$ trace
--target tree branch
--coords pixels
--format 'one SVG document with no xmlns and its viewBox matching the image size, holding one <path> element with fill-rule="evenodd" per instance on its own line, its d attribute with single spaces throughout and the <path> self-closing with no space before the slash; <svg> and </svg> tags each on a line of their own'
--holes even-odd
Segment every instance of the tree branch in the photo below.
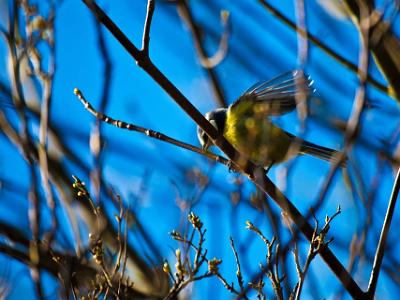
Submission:
<svg viewBox="0 0 400 300">
<path fill-rule="evenodd" d="M 373 267 L 371 273 L 371 275 L 367 293 L 369 299 L 373 299 L 375 294 L 376 288 L 384 254 L 386 242 L 390 227 L 394 211 L 400 188 L 400 169 L 399 169 L 394 183 L 392 192 L 386 214 L 379 241 L 375 256 Z"/>
<path fill-rule="evenodd" d="M 155 8 L 155 0 L 148 0 L 147 11 L 144 28 L 143 32 L 142 45 L 142 50 L 147 56 L 149 53 L 150 33 L 151 25 L 154 12 Z"/>
<path fill-rule="evenodd" d="M 85 108 L 88 111 L 100 121 L 107 123 L 116 127 L 145 134 L 146 135 L 152 138 L 169 143 L 174 145 L 196 153 L 202 154 L 208 158 L 221 163 L 231 168 L 231 169 L 235 167 L 231 165 L 231 161 L 221 156 L 216 155 L 210 152 L 206 151 L 187 143 L 182 142 L 176 139 L 170 137 L 160 132 L 149 129 L 130 123 L 125 122 L 120 120 L 116 120 L 109 116 L 99 112 L 93 108 L 93 107 L 85 98 L 83 94 L 80 90 L 76 89 L 75 88 L 74 92 Z"/>
<path fill-rule="evenodd" d="M 226 107 L 227 105 L 224 94 L 222 89 L 218 78 L 214 69 L 215 65 L 211 65 L 207 63 L 209 60 L 204 46 L 202 42 L 202 34 L 201 30 L 197 24 L 196 24 L 188 3 L 185 1 L 177 1 L 177 7 L 181 17 L 186 23 L 190 30 L 193 36 L 193 41 L 199 57 L 201 64 L 208 74 L 211 80 L 212 86 L 218 105 L 222 107 Z M 227 45 L 228 34 L 228 24 L 226 27 L 221 43 L 225 42 Z"/>
</svg>

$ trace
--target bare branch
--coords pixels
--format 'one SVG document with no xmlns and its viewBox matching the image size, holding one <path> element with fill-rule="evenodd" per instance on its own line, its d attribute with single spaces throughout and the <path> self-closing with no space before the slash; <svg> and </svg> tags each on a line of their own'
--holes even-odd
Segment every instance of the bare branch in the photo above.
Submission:
<svg viewBox="0 0 400 300">
<path fill-rule="evenodd" d="M 177 146 L 191 151 L 197 153 L 201 154 L 213 160 L 221 163 L 229 167 L 233 170 L 235 166 L 232 165 L 230 161 L 222 157 L 201 149 L 199 148 L 172 138 L 162 133 L 141 127 L 134 124 L 114 119 L 106 115 L 95 110 L 91 104 L 86 100 L 83 94 L 80 90 L 76 89 L 75 88 L 74 92 L 85 108 L 87 110 L 99 120 L 106 123 L 110 124 L 119 128 L 142 133 L 148 136 Z"/>
<path fill-rule="evenodd" d="M 155 8 L 155 0 L 148 0 L 147 8 L 147 12 L 144 27 L 142 41 L 142 50 L 146 56 L 149 56 L 149 50 L 150 36 L 150 32 L 152 20 Z"/>
<path fill-rule="evenodd" d="M 375 294 L 376 288 L 384 254 L 386 242 L 390 227 L 398 196 L 400 188 L 400 169 L 399 169 L 394 183 L 392 192 L 388 206 L 380 237 L 378 245 L 375 256 L 373 267 L 371 273 L 371 275 L 367 293 L 371 300 L 373 299 Z"/>
<path fill-rule="evenodd" d="M 216 60 L 208 57 L 205 48 L 202 41 L 201 30 L 197 24 L 196 24 L 188 3 L 187 1 L 178 1 L 177 5 L 180 15 L 187 25 L 192 32 L 194 44 L 196 48 L 201 64 L 205 69 L 209 75 L 216 98 L 218 105 L 222 107 L 226 107 L 227 105 L 223 91 L 220 83 L 215 71 L 213 69 L 216 65 Z M 221 37 L 220 50 L 214 55 L 216 56 L 220 51 L 222 55 L 218 55 L 219 58 L 217 62 L 219 63 L 225 56 L 227 51 L 227 45 L 229 34 L 228 27 L 228 20 L 224 21 L 225 28 L 223 36 Z M 210 63 L 211 60 L 214 63 Z"/>
<path fill-rule="evenodd" d="M 238 284 L 240 288 L 240 294 L 242 295 L 243 299 L 248 299 L 248 298 L 245 291 L 244 290 L 244 285 L 242 273 L 239 259 L 238 254 L 235 248 L 234 242 L 232 237 L 230 237 L 230 243 L 232 250 L 234 254 L 237 267 L 236 275 L 237 277 Z"/>
</svg>

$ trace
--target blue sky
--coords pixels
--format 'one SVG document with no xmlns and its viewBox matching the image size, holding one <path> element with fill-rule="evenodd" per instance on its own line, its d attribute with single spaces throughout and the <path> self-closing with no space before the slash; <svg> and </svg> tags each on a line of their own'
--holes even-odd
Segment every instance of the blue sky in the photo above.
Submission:
<svg viewBox="0 0 400 300">
<path fill-rule="evenodd" d="M 196 194 L 196 187 L 186 174 L 194 168 L 210 175 L 210 186 L 192 209 L 200 216 L 207 229 L 206 245 L 210 256 L 223 258 L 221 270 L 230 281 L 234 281 L 235 263 L 229 244 L 229 235 L 234 238 L 247 265 L 245 277 L 246 283 L 265 256 L 264 245 L 245 229 L 245 220 L 251 220 L 271 239 L 273 234 L 265 213 L 252 207 L 248 200 L 254 186 L 245 178 L 242 193 L 243 201 L 235 206 L 230 202 L 230 194 L 237 188 L 232 182 L 238 177 L 225 167 L 212 164 L 206 158 L 135 132 L 129 132 L 104 124 L 105 146 L 103 154 L 104 178 L 124 200 L 126 204 L 132 205 L 163 256 L 171 261 L 176 244 L 167 233 L 174 229 L 184 229 L 185 216 L 176 203 L 177 197 L 187 202 Z M 393 99 L 368 85 L 366 98 L 374 105 L 363 113 L 359 137 L 349 154 L 348 171 L 340 170 L 335 177 L 324 205 L 316 216 L 322 221 L 326 214 L 333 214 L 339 204 L 343 211 L 332 224 L 331 234 L 335 239 L 331 248 L 346 267 L 349 257 L 349 245 L 355 233 L 360 231 L 366 216 L 362 202 L 372 191 L 374 181 L 379 181 L 374 200 L 372 231 L 366 244 L 367 253 L 373 254 L 394 178 L 393 166 L 386 160 L 379 169 L 379 151 L 391 156 L 398 146 L 399 108 Z M 254 83 L 298 67 L 296 34 L 255 1 L 208 1 L 192 0 L 190 4 L 196 21 L 203 29 L 206 48 L 209 53 L 215 53 L 223 29 L 220 20 L 220 11 L 230 11 L 231 32 L 227 56 L 215 69 L 228 103 L 232 102 Z M 56 15 L 56 70 L 51 117 L 51 121 L 81 160 L 90 168 L 94 164 L 89 145 L 90 133 L 96 121 L 83 107 L 72 92 L 76 86 L 95 107 L 99 105 L 104 79 L 102 58 L 98 48 L 94 19 L 85 5 L 79 1 L 64 0 Z M 114 118 L 155 130 L 182 141 L 197 145 L 196 125 L 148 75 L 136 65 L 134 61 L 105 29 L 104 34 L 113 68 L 107 108 L 105 112 Z M 214 108 L 216 104 L 207 74 L 199 65 L 190 32 L 179 17 L 175 5 L 158 1 L 151 30 L 150 54 L 153 62 L 203 114 Z M 304 70 L 313 78 L 316 91 L 309 103 L 311 113 L 306 122 L 305 139 L 337 150 L 343 147 L 343 135 L 336 125 L 347 121 L 350 115 L 358 83 L 356 74 L 338 63 L 314 45 L 309 43 L 309 54 Z M 316 199 L 330 167 L 328 163 L 303 155 L 291 162 L 289 176 L 285 177 L 288 164 L 274 166 L 268 175 L 305 215 Z M 16 148 L 0 133 L 0 179 L 18 183 L 19 193 L 0 189 L 0 219 L 29 232 L 26 198 L 28 183 L 23 180 L 28 172 L 26 164 Z M 308 30 L 352 63 L 357 64 L 359 52 L 359 38 L 357 30 L 349 19 L 337 19 L 317 1 L 306 1 L 306 21 Z M 97 2 L 139 48 L 146 9 L 146 1 L 101 1 Z M 319 290 L 321 298 L 332 299 L 341 289 L 340 284 L 319 258 L 312 263 L 312 271 L 320 285 Z M 8 298 L 15 299 L 34 292 L 26 269 L 6 256 L 0 256 L 12 269 L 9 273 L 15 285 Z M 194 299 L 215 298 L 225 299 L 230 295 L 218 281 L 210 279 L 195 285 L 192 290 Z M 385 275 L 381 275 L 376 298 L 387 299 L 400 289 Z M 300 132 L 299 120 L 295 112 L 276 119 L 276 124 L 295 134 Z M 355 280 L 365 289 L 369 280 L 370 261 L 361 260 Z M 0 80 L 7 83 L 7 52 L 3 39 L 0 44 Z M 293 1 L 267 1 L 295 21 Z M 67 171 L 89 183 L 89 174 L 64 157 Z M 371 58 L 369 72 L 382 83 L 387 84 Z M 389 238 L 393 253 L 400 248 L 392 233 Z M 312 296 L 312 288 L 305 282 L 304 299 Z M 15 122 L 15 111 L 6 108 L 5 113 Z M 32 135 L 37 135 L 38 126 L 31 122 Z M 399 34 L 399 22 L 397 17 L 393 30 Z M 394 229 L 399 223 L 397 212 L 392 225 Z M 303 241 L 300 247 L 305 254 L 308 245 Z M 0 16 L 3 27 L 7 18 L 2 12 Z M 271 202 L 272 210 L 279 215 L 279 209 Z M 40 97 L 30 94 L 31 101 L 38 101 Z M 60 217 L 65 216 L 65 209 L 59 208 Z M 7 1 L 0 1 L 0 7 L 7 7 Z M 348 179 L 357 183 L 352 190 Z M 139 243 L 132 234 L 131 243 Z M 25 275 L 18 281 L 20 269 Z M 47 224 L 44 213 L 43 227 Z M 287 230 L 282 236 L 287 240 Z"/>
</svg>

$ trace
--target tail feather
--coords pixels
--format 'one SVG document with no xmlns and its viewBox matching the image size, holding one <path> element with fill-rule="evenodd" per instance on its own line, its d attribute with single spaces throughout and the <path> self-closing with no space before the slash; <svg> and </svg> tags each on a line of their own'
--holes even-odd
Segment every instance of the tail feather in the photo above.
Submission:
<svg viewBox="0 0 400 300">
<path fill-rule="evenodd" d="M 304 141 L 303 140 L 300 150 L 300 152 L 304 154 L 308 154 L 316 157 L 333 163 L 337 162 L 340 157 L 342 153 L 339 151 L 331 149 L 326 147 L 320 146 L 310 142 Z M 341 166 L 344 167 L 346 166 L 347 157 L 341 162 Z"/>
</svg>

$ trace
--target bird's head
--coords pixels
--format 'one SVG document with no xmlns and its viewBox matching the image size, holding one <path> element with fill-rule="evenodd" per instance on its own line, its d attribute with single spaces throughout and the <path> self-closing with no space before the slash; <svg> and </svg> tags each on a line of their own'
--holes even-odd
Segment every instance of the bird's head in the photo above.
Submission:
<svg viewBox="0 0 400 300">
<path fill-rule="evenodd" d="M 215 127 L 220 134 L 223 134 L 225 126 L 226 116 L 227 109 L 223 108 L 219 108 L 205 114 L 205 118 Z M 206 150 L 213 144 L 212 140 L 209 137 L 199 126 L 197 129 L 197 133 L 198 139 L 203 149 Z"/>
</svg>

